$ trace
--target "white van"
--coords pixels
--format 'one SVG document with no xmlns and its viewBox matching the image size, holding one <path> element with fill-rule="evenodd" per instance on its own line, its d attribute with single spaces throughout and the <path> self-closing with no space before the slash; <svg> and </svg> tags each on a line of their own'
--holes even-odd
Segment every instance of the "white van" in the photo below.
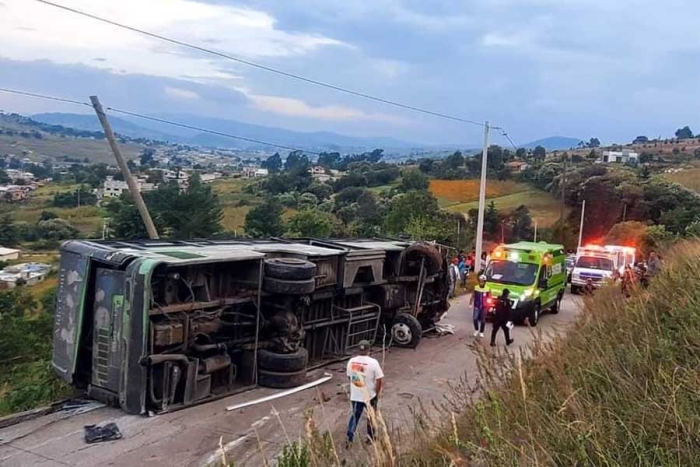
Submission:
<svg viewBox="0 0 700 467">
<path fill-rule="evenodd" d="M 595 245 L 586 246 L 578 248 L 573 271 L 572 270 L 571 292 L 575 294 L 582 290 L 589 280 L 595 288 L 600 287 L 609 281 L 613 280 L 615 275 L 617 256 L 614 252 L 608 251 L 603 247 Z"/>
</svg>

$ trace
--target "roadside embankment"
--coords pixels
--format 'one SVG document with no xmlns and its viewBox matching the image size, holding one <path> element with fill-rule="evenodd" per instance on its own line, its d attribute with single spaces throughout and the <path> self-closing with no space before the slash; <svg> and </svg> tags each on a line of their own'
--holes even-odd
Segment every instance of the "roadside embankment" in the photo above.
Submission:
<svg viewBox="0 0 700 467">
<path fill-rule="evenodd" d="M 593 299 L 585 301 L 583 317 L 567 335 L 533 348 L 531 358 L 501 355 L 497 358 L 482 354 L 479 378 L 465 383 L 456 390 L 452 403 L 444 407 L 440 434 L 423 440 L 420 446 L 399 458 L 400 465 L 487 465 L 491 466 L 564 465 L 700 465 L 700 310 L 700 242 L 688 242 L 677 246 L 669 256 L 664 270 L 646 292 L 640 290 L 630 299 L 622 300 L 617 289 L 601 290 Z"/>
</svg>

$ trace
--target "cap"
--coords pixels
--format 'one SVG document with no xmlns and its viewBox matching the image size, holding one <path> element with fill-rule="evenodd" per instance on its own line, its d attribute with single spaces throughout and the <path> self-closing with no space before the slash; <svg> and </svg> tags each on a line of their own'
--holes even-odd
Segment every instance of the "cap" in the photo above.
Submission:
<svg viewBox="0 0 700 467">
<path fill-rule="evenodd" d="M 363 340 L 359 342 L 359 346 L 360 350 L 367 350 L 371 347 L 371 343 L 367 340 Z"/>
<path fill-rule="evenodd" d="M 484 275 L 480 275 L 478 278 L 479 281 L 486 281 L 487 279 L 488 278 Z"/>
</svg>

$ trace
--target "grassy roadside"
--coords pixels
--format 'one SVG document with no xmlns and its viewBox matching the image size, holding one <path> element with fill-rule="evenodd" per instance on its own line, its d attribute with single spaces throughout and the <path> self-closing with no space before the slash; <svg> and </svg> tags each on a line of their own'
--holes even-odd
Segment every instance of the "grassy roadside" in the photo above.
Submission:
<svg viewBox="0 0 700 467">
<path fill-rule="evenodd" d="M 431 416 L 417 407 L 413 432 L 400 437 L 380 427 L 382 435 L 376 446 L 367 449 L 365 458 L 355 465 L 396 466 L 550 466 L 700 465 L 700 374 L 700 268 L 700 242 L 680 244 L 669 254 L 664 272 L 653 281 L 648 292 L 639 291 L 632 299 L 622 300 L 617 289 L 602 290 L 592 299 L 585 300 L 583 317 L 566 336 L 558 337 L 546 344 L 538 343 L 525 353 L 515 355 L 497 354 L 484 350 L 479 355 L 479 374 L 466 377 L 453 385 L 445 403 Z M 338 459 L 317 434 L 309 435 L 295 458 L 288 449 L 278 460 L 286 466 L 336 465 Z"/>
</svg>

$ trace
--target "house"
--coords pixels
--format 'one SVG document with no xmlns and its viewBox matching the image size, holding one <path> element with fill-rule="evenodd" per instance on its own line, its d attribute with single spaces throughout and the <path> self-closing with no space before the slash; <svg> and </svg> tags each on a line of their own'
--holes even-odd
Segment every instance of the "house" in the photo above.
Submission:
<svg viewBox="0 0 700 467">
<path fill-rule="evenodd" d="M 527 169 L 530 166 L 524 161 L 512 161 L 506 164 L 506 165 L 512 173 L 513 172 L 521 172 Z"/>
<path fill-rule="evenodd" d="M 247 166 L 249 167 L 243 167 L 242 174 L 244 178 L 258 178 L 265 177 L 269 175 L 268 169 L 261 168 L 257 167 L 253 167 Z"/>
<path fill-rule="evenodd" d="M 22 251 L 15 249 L 0 247 L 0 261 L 7 262 L 5 261 L 18 260 L 21 252 Z"/>
<path fill-rule="evenodd" d="M 629 149 L 623 149 L 620 151 L 603 151 L 602 156 L 597 162 L 600 163 L 620 163 L 624 164 L 629 163 L 638 163 L 638 153 L 634 152 Z"/>
<path fill-rule="evenodd" d="M 219 172 L 215 172 L 211 173 L 206 173 L 200 174 L 200 178 L 203 183 L 209 183 L 220 178 L 222 178 L 223 174 Z"/>
<path fill-rule="evenodd" d="M 128 184 L 122 180 L 115 180 L 113 176 L 107 176 L 106 180 L 103 183 L 103 187 L 101 195 L 103 197 L 112 198 L 121 196 L 121 194 L 129 190 Z M 152 191 L 155 187 L 154 183 L 149 183 L 145 178 L 136 178 L 135 180 L 140 192 Z"/>
<path fill-rule="evenodd" d="M 35 177 L 32 173 L 14 169 L 8 169 L 4 172 L 6 172 L 8 176 L 12 181 L 12 183 L 16 183 L 21 180 L 25 183 L 29 183 L 34 181 Z"/>
<path fill-rule="evenodd" d="M 28 186 L 9 185 L 4 186 L 0 186 L 0 202 L 14 202 L 21 201 L 27 198 L 30 190 Z"/>
<path fill-rule="evenodd" d="M 332 179 L 331 175 L 327 173 L 325 168 L 317 165 L 312 167 L 308 169 L 309 173 L 311 174 L 313 179 L 322 182 L 326 182 Z"/>
<path fill-rule="evenodd" d="M 163 176 L 163 179 L 166 183 L 171 182 L 176 182 L 181 190 L 187 188 L 189 184 L 189 175 L 182 170 L 165 170 L 162 172 Z"/>
<path fill-rule="evenodd" d="M 14 288 L 21 282 L 28 286 L 33 286 L 45 280 L 52 269 L 50 265 L 42 263 L 23 263 L 0 270 L 0 289 L 10 289 Z"/>
</svg>

